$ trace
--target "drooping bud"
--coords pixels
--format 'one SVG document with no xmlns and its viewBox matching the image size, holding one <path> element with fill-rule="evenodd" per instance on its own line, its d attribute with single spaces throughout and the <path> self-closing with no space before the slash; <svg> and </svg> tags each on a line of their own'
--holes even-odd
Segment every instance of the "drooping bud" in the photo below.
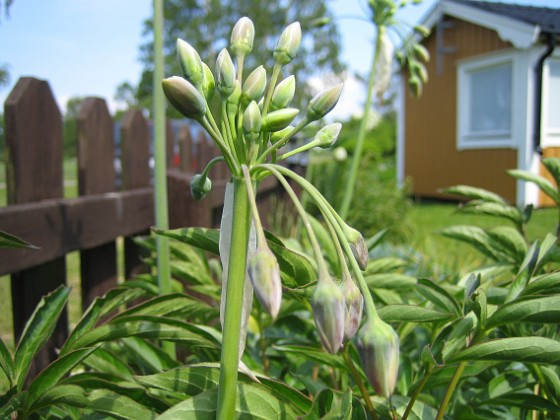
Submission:
<svg viewBox="0 0 560 420">
<path fill-rule="evenodd" d="M 301 27 L 298 21 L 285 28 L 278 41 L 275 47 L 273 55 L 275 62 L 281 65 L 287 64 L 294 59 L 300 46 L 302 36 Z"/>
<path fill-rule="evenodd" d="M 212 187 L 211 181 L 208 177 L 201 174 L 197 174 L 192 177 L 190 189 L 191 189 L 191 194 L 195 200 L 200 201 L 208 194 Z"/>
<path fill-rule="evenodd" d="M 416 97 L 420 96 L 422 92 L 422 83 L 420 79 L 417 75 L 414 75 L 409 78 L 408 83 L 409 89 L 412 95 Z"/>
<path fill-rule="evenodd" d="M 242 94 L 243 100 L 247 103 L 251 101 L 258 101 L 262 96 L 266 86 L 266 71 L 262 65 L 252 71 L 246 79 L 243 85 Z"/>
<path fill-rule="evenodd" d="M 424 46 L 424 45 L 418 43 L 414 43 L 412 49 L 413 47 L 413 52 L 422 60 L 427 63 L 430 59 L 430 55 L 429 52 Z"/>
<path fill-rule="evenodd" d="M 334 108 L 338 101 L 340 97 L 342 90 L 343 83 L 341 83 L 326 90 L 318 94 L 312 98 L 308 105 L 307 110 L 307 117 L 309 121 L 314 121 L 319 119 L 323 117 L 327 114 Z"/>
<path fill-rule="evenodd" d="M 220 52 L 217 58 L 216 65 L 216 82 L 217 88 L 223 98 L 228 98 L 233 92 L 235 88 L 236 75 L 233 62 L 228 51 L 224 47 Z"/>
<path fill-rule="evenodd" d="M 238 20 L 234 27 L 232 31 L 230 44 L 231 50 L 235 55 L 245 56 L 251 51 L 253 47 L 254 37 L 255 31 L 253 22 L 247 17 L 243 17 Z"/>
<path fill-rule="evenodd" d="M 185 78 L 193 84 L 198 89 L 202 87 L 204 75 L 203 72 L 203 68 L 201 59 L 197 51 L 187 42 L 181 39 L 177 39 L 177 53 L 181 69 Z"/>
<path fill-rule="evenodd" d="M 343 280 L 344 294 L 346 305 L 346 314 L 344 330 L 344 339 L 349 340 L 355 336 L 359 328 L 362 316 L 363 308 L 363 297 L 359 289 L 349 276 L 345 276 L 347 277 Z"/>
<path fill-rule="evenodd" d="M 399 338 L 397 334 L 391 326 L 378 318 L 375 320 L 368 320 L 359 331 L 357 337 L 357 347 L 363 369 L 371 385 L 378 394 L 387 398 L 392 394 L 396 383 L 399 364 Z"/>
<path fill-rule="evenodd" d="M 327 277 L 320 278 L 314 291 L 311 300 L 315 323 L 319 334 L 320 339 L 325 350 L 332 354 L 336 354 L 342 345 L 343 341 L 346 309 L 344 296 L 340 288 L 332 279 Z"/>
<path fill-rule="evenodd" d="M 248 267 L 248 273 L 257 297 L 262 305 L 271 316 L 275 319 L 278 314 L 282 298 L 282 290 L 279 265 L 276 258 L 269 248 L 265 245 L 260 244 L 254 255 L 249 262 Z"/>
<path fill-rule="evenodd" d="M 317 147 L 326 148 L 333 146 L 337 140 L 343 124 L 337 123 L 331 123 L 321 128 L 316 134 L 313 140 L 316 144 Z"/>
<path fill-rule="evenodd" d="M 203 74 L 202 91 L 205 97 L 207 102 L 211 101 L 214 95 L 215 91 L 215 82 L 214 77 L 210 68 L 203 62 L 202 64 L 203 70 Z"/>
<path fill-rule="evenodd" d="M 181 77 L 173 76 L 163 80 L 162 85 L 165 95 L 170 103 L 187 118 L 198 120 L 204 117 L 206 113 L 206 104 L 205 100 L 195 87 L 189 82 Z"/>
<path fill-rule="evenodd" d="M 263 132 L 273 132 L 281 130 L 287 127 L 297 115 L 299 113 L 299 109 L 293 108 L 285 108 L 279 110 L 268 113 L 262 120 L 262 124 L 261 128 Z"/>
<path fill-rule="evenodd" d="M 296 83 L 295 76 L 291 75 L 283 80 L 278 84 L 274 90 L 271 101 L 270 108 L 273 111 L 279 109 L 285 108 L 293 100 L 295 93 L 295 87 Z"/>
<path fill-rule="evenodd" d="M 369 260 L 369 252 L 365 240 L 360 232 L 346 225 L 343 229 L 346 238 L 349 242 L 350 247 L 355 258 L 361 270 L 364 271 L 367 267 Z"/>
<path fill-rule="evenodd" d="M 244 113 L 243 120 L 243 130 L 248 139 L 252 141 L 259 135 L 261 128 L 261 114 L 258 106 L 255 101 L 251 101 L 247 107 Z"/>
</svg>

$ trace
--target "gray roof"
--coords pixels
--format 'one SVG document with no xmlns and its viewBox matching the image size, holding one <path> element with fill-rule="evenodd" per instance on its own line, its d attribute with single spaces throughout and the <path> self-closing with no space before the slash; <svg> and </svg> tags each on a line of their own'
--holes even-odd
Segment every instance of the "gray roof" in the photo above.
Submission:
<svg viewBox="0 0 560 420">
<path fill-rule="evenodd" d="M 451 0 L 454 2 L 480 9 L 484 11 L 504 16 L 533 25 L 538 25 L 541 29 L 541 33 L 548 33 L 560 35 L 560 8 L 539 7 L 523 5 L 481 1 L 463 0 Z"/>
</svg>

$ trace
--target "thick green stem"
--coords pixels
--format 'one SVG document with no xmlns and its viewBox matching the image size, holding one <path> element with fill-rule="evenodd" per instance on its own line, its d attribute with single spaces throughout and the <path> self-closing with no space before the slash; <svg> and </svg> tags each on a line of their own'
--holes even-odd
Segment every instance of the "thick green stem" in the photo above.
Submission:
<svg viewBox="0 0 560 420">
<path fill-rule="evenodd" d="M 466 362 L 461 362 L 457 367 L 447 389 L 446 393 L 438 411 L 437 415 L 436 420 L 442 420 L 447 410 L 449 403 L 459 381 L 461 377 L 462 373 L 466 366 Z"/>
<path fill-rule="evenodd" d="M 240 352 L 239 346 L 241 330 L 241 320 L 246 269 L 247 252 L 250 228 L 251 215 L 248 197 L 248 192 L 243 178 L 233 178 L 233 185 L 234 190 L 233 199 L 233 215 L 226 298 L 220 368 L 220 378 L 218 396 L 217 419 L 222 420 L 228 420 L 234 418 L 237 389 L 237 376 Z"/>
<path fill-rule="evenodd" d="M 382 36 L 382 32 L 386 30 L 384 26 L 380 26 L 378 30 L 375 48 L 369 77 L 366 101 L 364 107 L 364 111 L 360 125 L 358 136 L 353 156 L 349 177 L 348 177 L 341 207 L 339 213 L 344 220 L 347 216 L 352 200 L 354 194 L 358 171 L 361 158 L 368 120 L 373 97 L 373 90 L 376 74 L 376 69 L 379 56 L 380 47 Z"/>
</svg>

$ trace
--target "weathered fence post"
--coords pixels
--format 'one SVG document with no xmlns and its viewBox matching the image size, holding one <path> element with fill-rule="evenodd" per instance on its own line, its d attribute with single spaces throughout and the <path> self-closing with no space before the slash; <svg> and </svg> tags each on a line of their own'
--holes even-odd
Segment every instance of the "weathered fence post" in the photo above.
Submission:
<svg viewBox="0 0 560 420">
<path fill-rule="evenodd" d="M 78 191 L 80 196 L 115 192 L 116 180 L 114 162 L 114 137 L 113 122 L 104 100 L 99 98 L 87 98 L 83 103 L 78 116 Z M 117 270 L 116 247 L 115 240 L 105 244 L 80 252 L 82 305 L 84 311 L 95 298 L 104 294 L 117 283 Z"/>
<path fill-rule="evenodd" d="M 20 79 L 5 102 L 5 135 L 8 152 L 7 171 L 8 203 L 13 204 L 25 203 L 52 198 L 60 198 L 64 196 L 63 167 L 62 117 L 50 88 L 48 82 L 29 77 L 25 77 Z M 23 331 L 26 322 L 43 296 L 66 282 L 66 266 L 64 256 L 52 261 L 21 272 L 13 273 L 11 277 L 14 330 L 14 336 L 19 337 Z M 55 348 L 60 348 L 67 336 L 67 315 L 64 311 L 50 340 L 36 358 L 30 372 L 31 378 L 43 367 L 56 358 Z"/>
<path fill-rule="evenodd" d="M 121 142 L 122 190 L 128 190 L 147 187 L 150 187 L 151 171 L 149 166 L 150 148 L 150 134 L 148 124 L 141 111 L 137 109 L 131 109 L 123 116 L 121 127 Z M 138 274 L 147 272 L 147 267 L 141 261 L 141 251 L 137 245 L 133 242 L 132 237 L 125 237 L 124 242 L 125 266 L 125 279 L 130 279 Z M 138 232 L 138 233 L 148 235 L 149 231 Z"/>
</svg>

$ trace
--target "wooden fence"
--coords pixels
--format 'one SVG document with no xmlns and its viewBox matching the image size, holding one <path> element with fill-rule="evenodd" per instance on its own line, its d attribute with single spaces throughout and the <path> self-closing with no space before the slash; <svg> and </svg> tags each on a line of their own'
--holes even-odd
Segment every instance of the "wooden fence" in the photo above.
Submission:
<svg viewBox="0 0 560 420">
<path fill-rule="evenodd" d="M 121 121 L 119 149 L 115 145 L 115 126 L 104 100 L 99 98 L 86 98 L 78 116 L 78 198 L 64 199 L 62 117 L 47 81 L 27 77 L 19 80 L 7 99 L 4 107 L 8 206 L 0 208 L 0 228 L 29 242 L 40 249 L 12 250 L 0 249 L 0 275 L 11 274 L 14 334 L 17 338 L 42 296 L 66 281 L 65 254 L 80 250 L 82 308 L 87 307 L 92 300 L 114 286 L 117 281 L 117 262 L 116 239 L 124 236 L 124 272 L 126 280 L 147 269 L 141 263 L 140 252 L 132 240 L 133 235 L 146 234 L 154 223 L 154 208 L 150 169 L 150 124 L 139 110 L 129 110 Z M 179 160 L 177 165 L 168 170 L 169 219 L 171 228 L 186 226 L 216 226 L 220 218 L 226 181 L 229 177 L 227 167 L 222 164 L 212 170 L 213 188 L 210 195 L 200 203 L 190 197 L 190 181 L 218 151 L 201 131 L 193 138 L 190 126 L 184 125 L 175 130 L 168 122 L 168 163 Z M 51 341 L 38 358 L 36 367 L 40 368 L 55 357 L 55 349 L 62 345 L 67 334 L 67 313 L 62 316 Z M 269 206 L 267 198 L 278 190 L 275 182 L 261 186 L 259 199 Z M 115 149 L 120 157 L 120 175 L 115 169 Z M 178 149 L 178 159 L 174 158 L 173 149 Z"/>
</svg>

